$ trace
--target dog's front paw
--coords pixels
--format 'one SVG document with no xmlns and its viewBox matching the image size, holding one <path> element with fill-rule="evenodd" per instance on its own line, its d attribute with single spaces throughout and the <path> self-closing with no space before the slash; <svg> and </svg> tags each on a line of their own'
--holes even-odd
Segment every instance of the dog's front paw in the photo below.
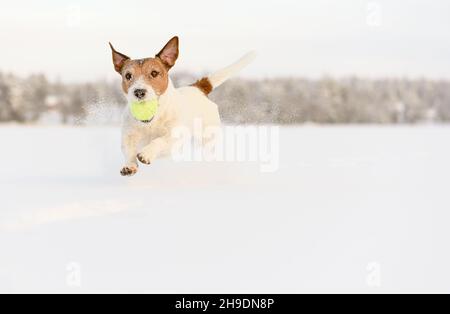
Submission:
<svg viewBox="0 0 450 314">
<path fill-rule="evenodd" d="M 136 174 L 138 170 L 138 167 L 136 166 L 124 166 L 126 167 L 122 168 L 121 172 L 120 172 L 122 176 L 132 176 Z"/>
<path fill-rule="evenodd" d="M 137 159 L 142 163 L 146 165 L 150 165 L 151 163 L 151 161 L 145 154 L 141 153 L 137 155 Z"/>
</svg>

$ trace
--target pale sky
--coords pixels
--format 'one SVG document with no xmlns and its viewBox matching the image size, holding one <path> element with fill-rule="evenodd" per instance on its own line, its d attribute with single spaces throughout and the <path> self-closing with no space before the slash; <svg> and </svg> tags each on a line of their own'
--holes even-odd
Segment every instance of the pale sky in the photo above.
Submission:
<svg viewBox="0 0 450 314">
<path fill-rule="evenodd" d="M 181 54 L 174 71 L 208 72 L 226 65 L 250 50 L 256 50 L 259 54 L 257 61 L 243 72 L 246 77 L 308 77 L 357 75 L 367 77 L 409 77 L 450 78 L 450 0 L 382 0 L 376 1 L 354 0 L 264 0 L 260 1 L 242 0 L 173 0 L 169 1 L 137 0 L 118 1 L 114 0 L 39 0 L 0 0 L 0 70 L 22 75 L 41 72 L 53 79 L 58 77 L 65 81 L 90 81 L 115 78 L 107 42 L 111 40 L 118 50 L 133 57 L 153 56 L 174 34 L 181 37 Z"/>
</svg>

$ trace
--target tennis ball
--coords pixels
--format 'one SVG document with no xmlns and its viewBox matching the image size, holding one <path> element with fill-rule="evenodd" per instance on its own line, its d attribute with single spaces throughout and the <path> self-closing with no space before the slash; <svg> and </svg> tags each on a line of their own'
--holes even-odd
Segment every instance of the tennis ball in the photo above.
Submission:
<svg viewBox="0 0 450 314">
<path fill-rule="evenodd" d="M 154 100 L 144 101 L 135 101 L 131 103 L 131 113 L 135 119 L 136 119 L 143 122 L 145 121 L 149 121 L 156 115 L 159 105 L 158 101 L 159 100 L 155 99 Z"/>
</svg>

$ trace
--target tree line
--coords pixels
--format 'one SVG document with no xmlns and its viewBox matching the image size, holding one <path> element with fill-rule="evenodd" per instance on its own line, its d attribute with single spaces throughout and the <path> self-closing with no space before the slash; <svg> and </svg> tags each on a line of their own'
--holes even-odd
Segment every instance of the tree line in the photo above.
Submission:
<svg viewBox="0 0 450 314">
<path fill-rule="evenodd" d="M 382 79 L 374 80 L 355 78 L 336 79 L 328 77 L 316 80 L 293 78 L 284 78 L 257 80 L 234 79 L 214 91 L 211 97 L 219 106 L 224 122 L 234 124 L 295 124 L 310 123 L 333 124 L 360 124 L 364 123 L 391 124 L 414 123 L 444 123 L 450 121 L 450 81 L 418 79 Z M 70 84 L 59 81 L 51 82 L 43 75 L 35 75 L 25 78 L 20 78 L 11 74 L 0 74 L 0 122 L 33 123 L 45 123 L 50 120 L 54 123 L 73 124 L 83 120 L 93 112 L 88 109 L 100 104 L 105 111 L 118 112 L 125 103 L 125 99 L 120 89 L 120 81 L 111 82 L 103 81 L 81 84 Z M 193 83 L 197 77 L 187 73 L 178 73 L 174 78 L 175 86 Z M 113 115 L 111 123 L 116 123 L 120 118 Z"/>
</svg>

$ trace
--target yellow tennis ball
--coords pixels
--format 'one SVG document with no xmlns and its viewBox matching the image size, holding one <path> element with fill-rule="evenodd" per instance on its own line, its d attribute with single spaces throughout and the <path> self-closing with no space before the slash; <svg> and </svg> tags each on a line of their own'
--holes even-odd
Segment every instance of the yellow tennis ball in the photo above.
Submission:
<svg viewBox="0 0 450 314">
<path fill-rule="evenodd" d="M 131 112 L 134 118 L 138 120 L 143 122 L 147 122 L 152 120 L 156 114 L 159 106 L 158 99 L 153 99 L 155 100 L 143 101 L 135 101 L 131 103 Z"/>
</svg>

